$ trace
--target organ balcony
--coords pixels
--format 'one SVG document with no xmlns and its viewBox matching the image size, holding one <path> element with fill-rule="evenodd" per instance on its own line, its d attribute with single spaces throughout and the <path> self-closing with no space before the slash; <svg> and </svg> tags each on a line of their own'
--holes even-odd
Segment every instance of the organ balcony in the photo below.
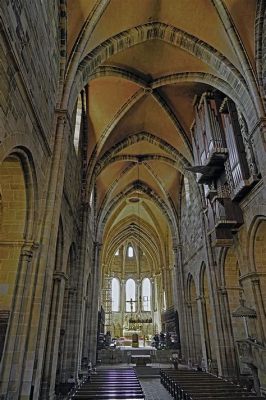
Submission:
<svg viewBox="0 0 266 400">
<path fill-rule="evenodd" d="M 213 247 L 217 247 L 221 246 L 230 247 L 233 243 L 233 237 L 232 233 L 240 227 L 243 223 L 243 218 L 242 211 L 238 203 L 233 202 L 230 197 L 225 197 L 218 193 L 212 190 L 209 198 L 207 211 L 208 223 L 208 233 L 211 238 L 211 243 Z"/>
<path fill-rule="evenodd" d="M 198 174 L 197 175 L 197 181 L 202 184 L 207 183 L 218 177 L 221 172 L 224 168 L 224 163 L 228 156 L 228 151 L 222 126 L 221 117 L 219 110 L 223 100 L 219 97 L 209 93 L 204 93 L 201 98 L 198 104 L 194 104 L 195 116 L 195 120 L 191 128 L 192 136 L 193 152 L 196 165 L 187 169 Z"/>
</svg>

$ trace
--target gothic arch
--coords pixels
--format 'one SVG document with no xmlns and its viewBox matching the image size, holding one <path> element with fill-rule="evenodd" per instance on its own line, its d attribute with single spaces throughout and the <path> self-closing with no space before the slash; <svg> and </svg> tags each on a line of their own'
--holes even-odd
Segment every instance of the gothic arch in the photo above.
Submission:
<svg viewBox="0 0 266 400">
<path fill-rule="evenodd" d="M 240 94 L 247 102 L 247 109 L 253 109 L 253 125 L 256 121 L 259 108 L 258 101 L 256 98 L 250 101 L 250 97 L 246 85 L 242 76 L 228 60 L 214 48 L 201 40 L 198 39 L 192 35 L 177 28 L 160 22 L 153 22 L 129 29 L 114 36 L 101 44 L 97 47 L 87 56 L 83 59 L 79 66 L 79 71 L 82 76 L 78 76 L 78 84 L 75 88 L 74 82 L 69 100 L 71 110 L 80 89 L 88 82 L 90 74 L 102 63 L 106 61 L 109 57 L 134 45 L 142 43 L 148 40 L 158 39 L 171 44 L 193 55 L 209 65 L 216 71 L 218 75 L 223 76 L 229 83 L 232 88 L 237 88 Z"/>
<path fill-rule="evenodd" d="M 210 73 L 200 72 L 181 72 L 160 77 L 148 83 L 135 73 L 130 72 L 120 67 L 112 66 L 100 66 L 89 76 L 88 84 L 92 80 L 107 76 L 119 77 L 137 84 L 144 92 L 142 94 L 149 93 L 156 98 L 156 89 L 169 85 L 191 82 L 196 82 L 205 84 L 211 86 L 220 91 L 230 98 L 236 103 L 243 114 L 248 125 L 249 123 L 252 109 L 246 107 L 246 104 L 244 100 L 240 95 L 237 88 L 231 87 L 229 83 L 221 78 Z"/>
<path fill-rule="evenodd" d="M 111 0 L 96 0 L 95 4 L 93 8 L 85 22 L 81 30 L 78 38 L 73 48 L 68 62 L 67 69 L 67 74 L 65 79 L 64 90 L 62 100 L 62 109 L 66 109 L 67 107 L 68 100 L 74 78 L 78 70 L 78 66 L 84 50 L 89 39 L 99 20 L 104 12 L 110 1 Z"/>
<path fill-rule="evenodd" d="M 0 231 L 0 259 L 2 267 L 1 272 L 1 283 L 7 287 L 6 293 L 1 293 L 0 310 L 6 310 L 6 325 L 2 332 L 0 347 L 0 358 L 3 354 L 3 366 L 7 357 L 11 357 L 15 346 L 19 346 L 18 351 L 24 352 L 25 341 L 19 339 L 17 334 L 20 324 L 27 325 L 28 319 L 27 309 L 28 303 L 24 304 L 23 300 L 29 296 L 28 290 L 35 277 L 32 260 L 34 252 L 39 248 L 36 243 L 37 239 L 38 206 L 37 202 L 38 196 L 38 191 L 36 173 L 31 153 L 26 148 L 22 147 L 13 147 L 9 153 L 5 156 L 0 165 L 1 187 L 1 193 L 0 206 L 1 210 Z M 24 283 L 27 278 L 29 285 L 25 288 Z M 5 373 L 4 369 L 1 373 Z"/>
<path fill-rule="evenodd" d="M 178 232 L 177 223 L 175 217 L 169 209 L 163 199 L 162 199 L 150 188 L 142 182 L 134 182 L 123 191 L 116 196 L 108 203 L 108 207 L 105 207 L 98 215 L 98 230 L 96 235 L 97 239 L 101 242 L 101 237 L 102 239 L 103 233 L 104 225 L 108 217 L 114 209 L 125 196 L 135 192 L 137 190 L 149 196 L 161 210 L 168 220 L 172 235 L 173 241 L 176 236 L 175 232 Z"/>
<path fill-rule="evenodd" d="M 248 256 L 250 263 L 250 268 L 251 268 L 250 272 L 258 272 L 256 267 L 255 254 L 255 244 L 256 235 L 261 223 L 266 223 L 266 216 L 264 215 L 260 215 L 255 217 L 249 228 L 248 235 L 248 244 L 249 242 L 248 250 L 249 248 Z"/>
<path fill-rule="evenodd" d="M 153 144 L 163 150 L 177 162 L 178 168 L 183 174 L 188 174 L 184 167 L 190 166 L 190 164 L 182 154 L 175 148 L 170 144 L 164 140 L 149 132 L 142 131 L 140 132 L 129 134 L 126 138 L 121 141 L 117 143 L 106 152 L 97 162 L 95 168 L 95 172 L 97 176 L 109 163 L 111 159 L 115 156 L 121 151 L 126 148 L 141 141 L 146 141 L 151 144 Z M 138 160 L 142 160 L 141 156 Z"/>
<path fill-rule="evenodd" d="M 231 16 L 225 4 L 218 0 L 213 0 L 214 7 L 215 7 L 230 40 L 236 53 L 237 57 L 240 62 L 242 70 L 243 75 L 250 90 L 253 95 L 253 100 L 260 116 L 262 116 L 264 113 L 260 96 L 258 91 L 256 79 L 253 70 L 252 65 L 248 57 L 240 36 L 237 31 L 237 29 Z"/>
<path fill-rule="evenodd" d="M 0 164 L 0 168 L 4 166 L 5 160 L 10 159 L 17 160 L 17 165 L 21 165 L 20 166 L 23 176 L 25 188 L 26 213 L 25 220 L 26 221 L 24 229 L 23 238 L 26 240 L 36 240 L 36 231 L 37 227 L 38 215 L 38 188 L 35 165 L 30 151 L 26 148 L 17 146 L 13 148 Z M 2 197 L 4 193 L 4 191 L 2 187 Z"/>
<path fill-rule="evenodd" d="M 262 96 L 262 100 L 264 104 L 264 108 L 266 105 L 265 92 L 266 82 L 265 75 L 266 69 L 266 65 L 265 60 L 263 56 L 266 52 L 266 5 L 264 0 L 257 0 L 257 8 L 255 26 L 255 58 L 258 77 L 260 89 Z"/>
</svg>

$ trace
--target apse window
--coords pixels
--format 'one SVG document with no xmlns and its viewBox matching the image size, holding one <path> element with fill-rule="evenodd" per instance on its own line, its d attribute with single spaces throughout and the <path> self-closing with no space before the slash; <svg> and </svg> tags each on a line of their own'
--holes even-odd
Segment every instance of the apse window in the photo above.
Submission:
<svg viewBox="0 0 266 400">
<path fill-rule="evenodd" d="M 126 312 L 135 312 L 136 308 L 136 288 L 135 281 L 131 278 L 127 280 L 126 285 Z"/>
<path fill-rule="evenodd" d="M 118 312 L 119 310 L 120 292 L 120 288 L 119 281 L 117 278 L 113 278 L 112 281 L 112 311 L 114 312 Z"/>
<path fill-rule="evenodd" d="M 119 249 L 117 249 L 115 253 L 115 256 L 119 256 Z"/>
<path fill-rule="evenodd" d="M 149 278 L 145 278 L 142 282 L 142 289 L 143 307 L 143 311 L 151 311 L 151 283 Z"/>
<path fill-rule="evenodd" d="M 128 246 L 128 250 L 127 254 L 129 258 L 132 258 L 134 256 L 133 247 L 132 246 Z"/>
<path fill-rule="evenodd" d="M 74 135 L 74 146 L 76 153 L 78 155 L 80 137 L 81 129 L 82 111 L 82 98 L 81 93 L 78 97 L 76 112 L 75 128 Z"/>
</svg>

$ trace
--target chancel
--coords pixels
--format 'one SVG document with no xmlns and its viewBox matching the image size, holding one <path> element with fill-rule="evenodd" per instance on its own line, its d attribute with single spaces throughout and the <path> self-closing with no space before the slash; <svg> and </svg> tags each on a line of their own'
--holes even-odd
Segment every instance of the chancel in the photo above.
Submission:
<svg viewBox="0 0 266 400">
<path fill-rule="evenodd" d="M 264 399 L 266 392 L 266 0 L 0 0 L 0 400 L 104 400 L 155 399 Z"/>
</svg>

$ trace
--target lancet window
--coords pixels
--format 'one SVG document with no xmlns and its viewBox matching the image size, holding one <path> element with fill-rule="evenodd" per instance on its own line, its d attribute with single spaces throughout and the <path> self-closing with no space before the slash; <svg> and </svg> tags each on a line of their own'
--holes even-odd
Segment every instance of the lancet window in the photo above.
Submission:
<svg viewBox="0 0 266 400">
<path fill-rule="evenodd" d="M 130 279 L 127 280 L 126 285 L 126 312 L 135 312 L 136 310 L 136 285 L 134 280 L 130 278 Z"/>
<path fill-rule="evenodd" d="M 118 279 L 117 278 L 113 278 L 112 281 L 112 311 L 115 312 L 119 312 L 120 294 L 120 284 Z"/>
</svg>

